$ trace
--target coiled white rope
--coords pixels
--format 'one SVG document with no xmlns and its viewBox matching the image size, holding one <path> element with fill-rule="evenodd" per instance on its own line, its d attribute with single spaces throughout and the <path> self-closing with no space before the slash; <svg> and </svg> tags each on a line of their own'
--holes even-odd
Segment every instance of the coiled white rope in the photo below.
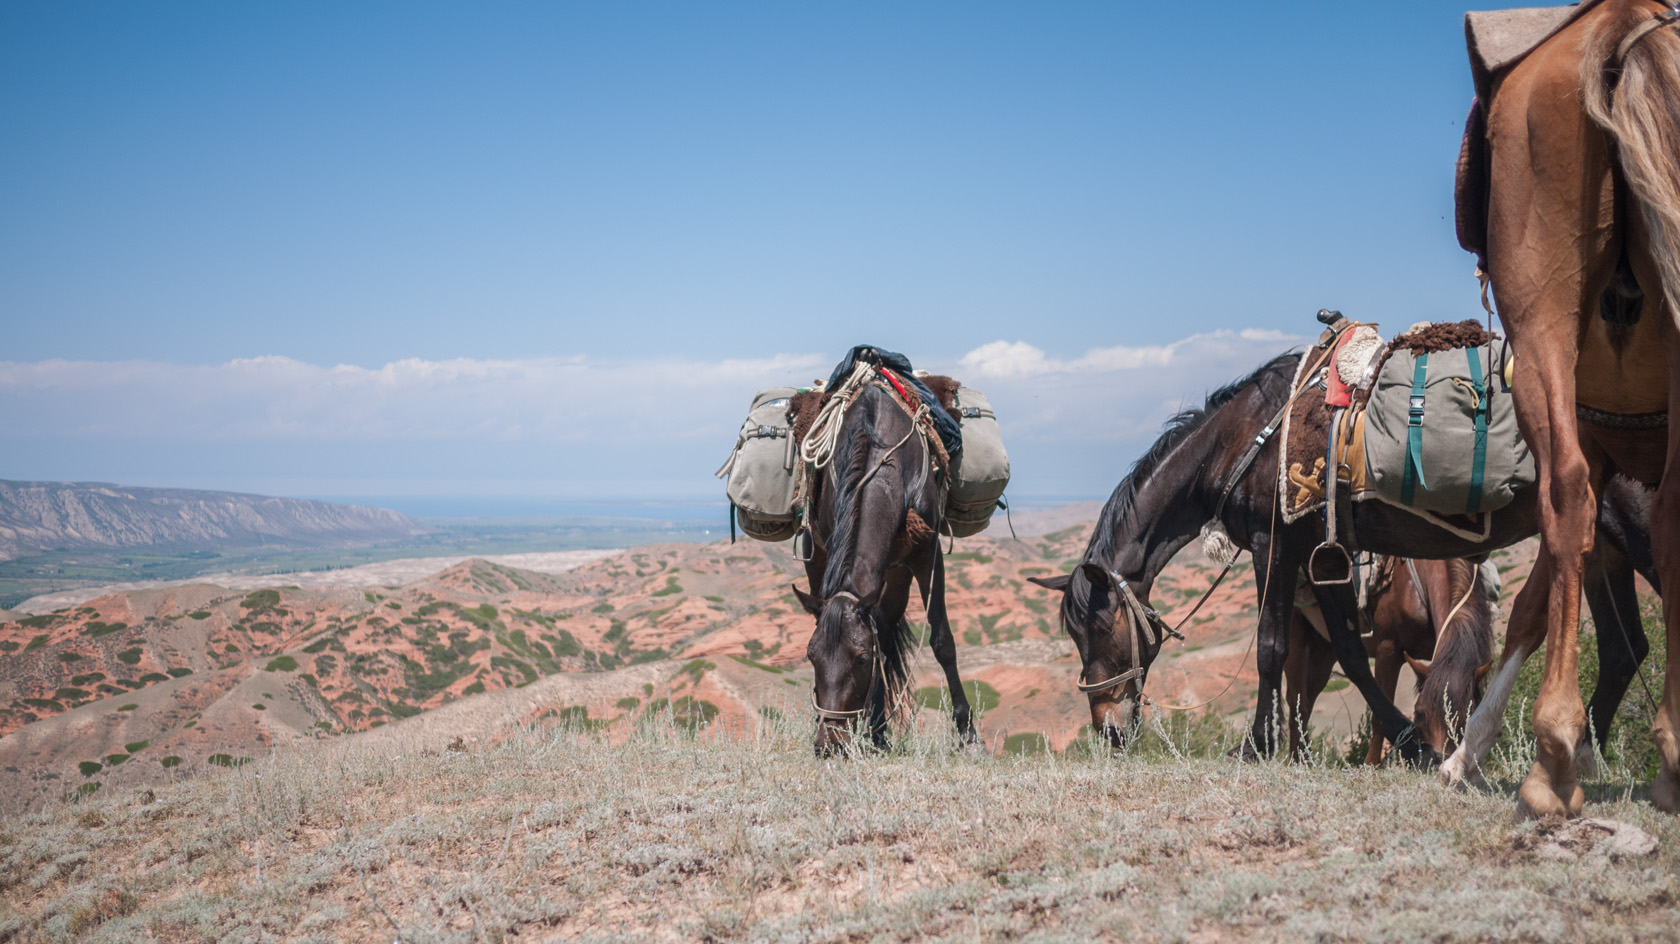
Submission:
<svg viewBox="0 0 1680 944">
<path fill-rule="evenodd" d="M 862 388 L 874 379 L 875 366 L 860 359 L 849 376 L 833 393 L 822 407 L 807 434 L 799 446 L 801 459 L 814 470 L 823 468 L 831 459 L 841 434 L 846 410 Z"/>
</svg>

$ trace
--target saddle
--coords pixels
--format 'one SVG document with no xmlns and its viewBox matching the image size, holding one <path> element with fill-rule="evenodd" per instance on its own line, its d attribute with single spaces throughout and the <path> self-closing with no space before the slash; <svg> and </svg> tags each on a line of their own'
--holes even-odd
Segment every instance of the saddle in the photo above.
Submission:
<svg viewBox="0 0 1680 944">
<path fill-rule="evenodd" d="M 1490 170 L 1486 120 L 1486 111 L 1498 82 L 1533 51 L 1603 0 L 1586 0 L 1576 5 L 1469 12 L 1465 21 L 1466 38 L 1476 96 L 1469 111 L 1457 164 L 1454 193 L 1456 231 L 1461 247 L 1477 255 L 1479 268 L 1487 268 L 1487 222 Z"/>
<path fill-rule="evenodd" d="M 1303 355 L 1283 420 L 1279 475 L 1280 503 L 1285 524 L 1322 510 L 1327 519 L 1325 540 L 1307 564 L 1317 583 L 1343 583 L 1346 579 L 1327 579 L 1318 569 L 1319 551 L 1329 551 L 1328 559 L 1342 558 L 1346 568 L 1331 571 L 1352 578 L 1351 551 L 1339 545 L 1336 518 L 1354 501 L 1376 499 L 1411 512 L 1467 540 L 1482 541 L 1492 523 L 1488 514 L 1513 500 L 1516 493 L 1534 481 L 1534 465 L 1518 428 L 1503 372 L 1507 362 L 1503 348 L 1477 322 L 1421 323 L 1385 344 L 1372 325 L 1352 322 L 1333 312 L 1322 312 L 1319 319 L 1330 324 L 1316 345 Z"/>
</svg>

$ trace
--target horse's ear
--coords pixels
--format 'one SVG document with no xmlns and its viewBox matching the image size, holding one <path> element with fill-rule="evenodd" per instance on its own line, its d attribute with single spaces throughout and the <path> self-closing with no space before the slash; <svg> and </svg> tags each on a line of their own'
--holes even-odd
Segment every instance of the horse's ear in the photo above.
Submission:
<svg viewBox="0 0 1680 944">
<path fill-rule="evenodd" d="M 1086 577 L 1093 587 L 1107 591 L 1114 588 L 1113 580 L 1108 571 L 1095 564 L 1087 562 L 1082 564 L 1079 569 Z"/>
<path fill-rule="evenodd" d="M 1482 684 L 1485 676 L 1493 666 L 1493 662 L 1491 661 L 1478 667 L 1475 671 L 1475 680 L 1478 685 Z"/>
<path fill-rule="evenodd" d="M 797 583 L 790 584 L 794 593 L 808 613 L 813 616 L 819 616 L 822 608 L 822 601 L 813 595 L 801 590 Z"/>
<path fill-rule="evenodd" d="M 1407 664 L 1411 667 L 1413 671 L 1420 679 L 1427 678 L 1432 668 L 1432 663 L 1418 660 L 1406 653 L 1402 652 Z"/>
<path fill-rule="evenodd" d="M 1029 582 L 1056 592 L 1065 592 L 1071 582 L 1072 574 L 1066 574 L 1050 577 L 1028 577 Z"/>
</svg>

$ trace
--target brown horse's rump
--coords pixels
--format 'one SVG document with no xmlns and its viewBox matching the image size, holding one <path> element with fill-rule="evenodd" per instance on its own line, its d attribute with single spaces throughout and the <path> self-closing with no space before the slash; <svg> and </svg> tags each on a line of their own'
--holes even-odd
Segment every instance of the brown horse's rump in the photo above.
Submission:
<svg viewBox="0 0 1680 944">
<path fill-rule="evenodd" d="M 1467 12 L 1464 26 L 1477 98 L 1470 109 L 1457 163 L 1454 192 L 1456 233 L 1461 247 L 1477 256 L 1479 266 L 1486 269 L 1490 156 L 1487 139 L 1485 103 L 1490 100 L 1495 82 L 1545 41 L 1602 1 L 1588 0 L 1578 5 Z"/>
</svg>

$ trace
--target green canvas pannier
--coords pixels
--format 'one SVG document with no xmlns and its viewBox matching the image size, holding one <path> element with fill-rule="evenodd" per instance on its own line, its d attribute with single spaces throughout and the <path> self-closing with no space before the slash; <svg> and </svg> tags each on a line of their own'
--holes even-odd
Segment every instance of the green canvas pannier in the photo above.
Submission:
<svg viewBox="0 0 1680 944">
<path fill-rule="evenodd" d="M 1493 511 L 1509 504 L 1518 490 L 1536 481 L 1536 465 L 1518 428 L 1511 395 L 1503 380 L 1506 353 L 1501 345 L 1491 343 L 1478 347 L 1449 349 L 1417 354 L 1402 346 L 1391 353 L 1378 374 L 1366 409 L 1364 438 L 1368 482 L 1379 499 L 1405 507 L 1444 514 L 1472 514 Z"/>
<path fill-rule="evenodd" d="M 792 537 L 798 528 L 798 510 L 794 505 L 796 489 L 795 470 L 797 457 L 788 412 L 791 397 L 799 390 L 794 387 L 773 387 L 755 394 L 731 455 L 715 476 L 727 479 L 726 493 L 731 503 L 735 520 L 748 536 L 764 541 L 779 542 Z"/>
<path fill-rule="evenodd" d="M 953 463 L 951 486 L 947 499 L 941 530 L 955 537 L 971 536 L 985 530 L 999 504 L 1010 478 L 1009 460 L 1003 444 L 1001 430 L 987 398 L 978 390 L 964 386 L 958 388 L 954 396 L 954 405 L 960 413 L 962 449 L 958 459 Z"/>
</svg>

